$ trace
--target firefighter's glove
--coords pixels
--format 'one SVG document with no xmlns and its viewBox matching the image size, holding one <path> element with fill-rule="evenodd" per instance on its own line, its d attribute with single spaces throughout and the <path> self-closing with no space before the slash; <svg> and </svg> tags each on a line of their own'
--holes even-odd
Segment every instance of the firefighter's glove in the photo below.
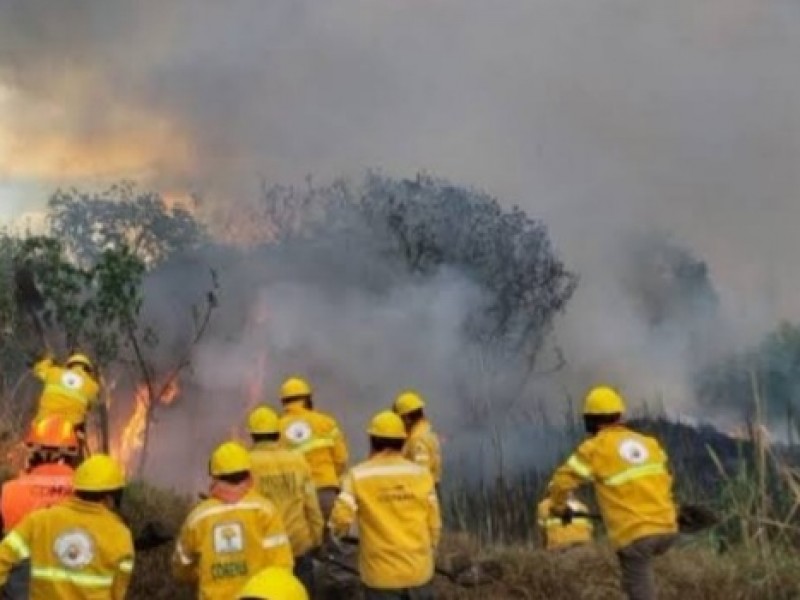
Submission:
<svg viewBox="0 0 800 600">
<path fill-rule="evenodd" d="M 557 516 L 561 519 L 563 525 L 566 526 L 571 524 L 573 520 L 574 516 L 574 512 L 572 508 L 568 505 L 563 508 Z"/>
</svg>

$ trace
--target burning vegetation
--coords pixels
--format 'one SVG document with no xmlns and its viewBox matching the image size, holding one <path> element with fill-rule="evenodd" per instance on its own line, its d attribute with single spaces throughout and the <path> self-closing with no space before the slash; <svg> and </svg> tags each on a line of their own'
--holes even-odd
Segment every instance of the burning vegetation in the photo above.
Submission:
<svg viewBox="0 0 800 600">
<path fill-rule="evenodd" d="M 121 426 L 119 435 L 112 438 L 111 446 L 112 452 L 129 470 L 133 470 L 137 459 L 143 448 L 148 419 L 151 418 L 151 398 L 147 384 L 139 384 L 135 390 L 132 403 L 125 403 L 133 406 L 133 411 L 129 419 Z M 168 406 L 177 400 L 180 394 L 180 387 L 177 380 L 173 380 L 166 385 L 163 391 L 155 401 L 164 406 Z"/>
</svg>

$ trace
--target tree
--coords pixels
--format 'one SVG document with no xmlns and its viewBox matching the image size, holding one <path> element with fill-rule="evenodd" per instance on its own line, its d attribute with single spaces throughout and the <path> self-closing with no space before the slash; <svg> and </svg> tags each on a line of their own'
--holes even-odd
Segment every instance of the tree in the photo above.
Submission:
<svg viewBox="0 0 800 600">
<path fill-rule="evenodd" d="M 699 371 L 695 378 L 695 388 L 700 401 L 709 406 L 739 410 L 753 418 L 756 409 L 754 393 L 758 393 L 760 402 L 766 404 L 758 408 L 765 418 L 772 422 L 785 421 L 789 441 L 798 429 L 796 417 L 800 400 L 800 325 L 785 322 L 769 333 L 755 346 L 742 352 L 732 354 L 714 364 Z"/>
<path fill-rule="evenodd" d="M 0 289 L 0 315 L 9 314 L 14 320 L 11 327 L 17 338 L 22 340 L 26 330 L 41 329 L 36 352 L 41 353 L 45 345 L 67 352 L 80 348 L 93 356 L 101 374 L 115 379 L 122 368 L 131 367 L 146 387 L 147 393 L 142 446 L 136 470 L 140 474 L 146 462 L 150 429 L 162 400 L 189 363 L 192 348 L 202 338 L 217 302 L 217 279 L 212 270 L 211 285 L 200 307 L 192 307 L 194 329 L 184 348 L 177 349 L 174 359 L 154 364 L 150 357 L 159 342 L 157 332 L 142 319 L 144 300 L 143 284 L 149 270 L 203 238 L 203 230 L 186 211 L 168 211 L 156 195 L 147 193 L 134 196 L 132 186 L 122 184 L 111 188 L 114 201 L 90 196 L 76 191 L 68 194 L 58 191 L 50 201 L 50 220 L 59 237 L 41 236 L 6 240 L 0 249 L 10 248 L 0 256 L 10 256 L 7 261 L 13 274 L 3 278 L 6 285 Z M 109 451 L 108 386 L 104 386 L 105 397 L 100 410 L 101 443 L 104 451 Z M 16 302 L 9 300 L 15 283 L 17 289 Z M 25 324 L 24 314 L 29 313 L 31 323 Z"/>
<path fill-rule="evenodd" d="M 631 236 L 626 247 L 626 268 L 623 283 L 636 300 L 642 316 L 653 329 L 668 330 L 677 327 L 683 330 L 692 330 L 694 326 L 715 316 L 719 303 L 718 297 L 710 277 L 708 266 L 690 250 L 676 243 L 664 235 L 656 233 Z"/>
<path fill-rule="evenodd" d="M 90 265 L 98 260 L 102 252 L 126 247 L 131 254 L 141 259 L 148 268 L 152 268 L 173 254 L 194 248 L 208 238 L 205 229 L 186 209 L 179 206 L 167 207 L 161 196 L 153 192 L 139 191 L 131 182 L 122 182 L 97 195 L 73 189 L 56 191 L 48 202 L 48 217 L 51 229 L 51 235 L 63 241 L 66 249 L 79 265 Z"/>
<path fill-rule="evenodd" d="M 464 323 L 465 346 L 463 372 L 453 375 L 461 387 L 460 394 L 472 409 L 477 423 L 489 414 L 504 415 L 517 404 L 533 373 L 556 316 L 564 310 L 578 280 L 557 257 L 544 224 L 515 207 L 505 210 L 496 199 L 483 192 L 421 174 L 414 180 L 396 180 L 372 171 L 356 186 L 342 179 L 326 187 L 314 187 L 309 180 L 306 190 L 276 186 L 263 189 L 263 215 L 274 225 L 268 244 L 291 256 L 304 255 L 322 276 L 334 272 L 343 285 L 357 285 L 379 294 L 394 286 L 400 276 L 428 280 L 450 269 L 468 279 L 480 291 L 480 299 Z M 491 395 L 478 394 L 460 382 L 474 379 L 476 368 L 484 372 Z"/>
</svg>

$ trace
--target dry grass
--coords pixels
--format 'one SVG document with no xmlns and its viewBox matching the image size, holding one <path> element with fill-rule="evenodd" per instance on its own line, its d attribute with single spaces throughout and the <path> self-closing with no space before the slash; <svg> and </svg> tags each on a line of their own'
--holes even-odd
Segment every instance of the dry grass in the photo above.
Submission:
<svg viewBox="0 0 800 600">
<path fill-rule="evenodd" d="M 554 554 L 539 550 L 513 548 L 493 552 L 491 556 L 503 566 L 504 574 L 501 581 L 485 586 L 469 589 L 460 589 L 441 578 L 437 579 L 438 597 L 445 600 L 488 599 L 607 600 L 625 600 L 619 589 L 619 574 L 615 555 L 606 547 L 599 545 L 591 548 L 578 549 L 566 554 Z M 800 598 L 800 558 L 788 554 L 766 565 L 752 555 L 740 554 L 719 555 L 707 548 L 684 547 L 673 550 L 655 561 L 660 600 L 787 600 Z"/>
<path fill-rule="evenodd" d="M 502 576 L 494 582 L 472 588 L 461 587 L 440 576 L 436 578 L 437 597 L 443 600 L 547 599 L 552 600 L 624 600 L 619 590 L 617 561 L 613 553 L 604 543 L 562 554 L 555 554 L 531 547 L 516 546 L 484 549 L 464 535 L 447 535 L 441 551 L 445 564 L 464 556 L 502 568 Z M 655 561 L 661 600 L 795 600 L 800 597 L 800 556 L 793 552 L 774 552 L 762 559 L 760 552 L 746 551 L 743 546 L 725 554 L 716 553 L 712 544 L 701 539 L 681 545 Z M 139 554 L 130 598 L 156 600 L 188 600 L 195 597 L 193 591 L 172 581 L 169 568 L 171 544 L 158 550 Z M 189 499 L 140 485 L 133 485 L 127 495 L 125 511 L 135 531 L 146 521 L 156 517 L 177 531 L 188 509 Z M 357 600 L 358 596 L 350 587 L 346 593 L 328 594 L 320 598 Z"/>
</svg>

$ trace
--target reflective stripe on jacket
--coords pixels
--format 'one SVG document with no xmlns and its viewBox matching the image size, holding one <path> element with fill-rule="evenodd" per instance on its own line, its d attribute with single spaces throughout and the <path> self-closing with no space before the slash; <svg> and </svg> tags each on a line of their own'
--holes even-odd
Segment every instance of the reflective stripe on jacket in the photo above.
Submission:
<svg viewBox="0 0 800 600">
<path fill-rule="evenodd" d="M 556 472 L 550 485 L 550 496 L 557 511 L 563 508 L 571 491 L 582 483 L 594 483 L 598 502 L 612 544 L 619 549 L 638 539 L 651 535 L 675 533 L 677 529 L 676 508 L 672 498 L 672 477 L 668 471 L 666 454 L 655 439 L 635 432 L 621 425 L 602 428 L 598 434 L 582 443 L 572 456 Z"/>
<path fill-rule="evenodd" d="M 439 483 L 441 479 L 441 454 L 440 443 L 437 435 L 432 429 L 430 422 L 425 419 L 422 419 L 416 423 L 409 434 L 403 449 L 403 456 L 407 459 L 429 469 L 436 483 Z"/>
<path fill-rule="evenodd" d="M 272 501 L 279 511 L 291 543 L 294 556 L 301 556 L 321 544 L 324 523 L 310 469 L 304 458 L 297 453 L 282 449 L 278 443 L 263 442 L 255 444 L 250 453 L 252 461 L 252 474 L 256 489 L 261 495 Z"/>
<path fill-rule="evenodd" d="M 428 470 L 404 459 L 398 452 L 382 452 L 355 467 L 345 476 L 330 519 L 330 526 L 334 535 L 342 536 L 347 533 L 352 523 L 357 521 L 360 536 L 359 557 L 359 570 L 362 582 L 370 588 L 391 589 L 416 587 L 425 584 L 433 577 L 435 549 L 439 541 L 441 526 L 440 512 L 433 479 Z"/>
<path fill-rule="evenodd" d="M 95 402 L 99 391 L 99 385 L 93 378 L 80 369 L 69 369 L 56 365 L 49 357 L 38 362 L 33 369 L 34 373 L 45 385 L 40 397 L 38 410 L 35 421 L 48 416 L 57 415 L 74 424 L 80 424 L 85 422 L 87 412 Z"/>
<path fill-rule="evenodd" d="M 252 576 L 268 566 L 293 568 L 293 558 L 290 544 L 279 513 L 272 503 L 251 489 L 236 502 L 226 503 L 214 498 L 203 501 L 192 510 L 183 525 L 175 550 L 172 562 L 174 575 L 181 580 L 198 584 L 198 598 L 205 600 L 221 600 L 235 597 L 237 593 Z"/>
<path fill-rule="evenodd" d="M 583 517 L 574 517 L 569 524 L 565 524 L 561 518 L 552 515 L 552 501 L 548 497 L 538 505 L 537 516 L 537 523 L 543 535 L 546 549 L 556 549 L 577 544 L 592 542 L 593 537 L 593 525 L 590 519 Z M 568 503 L 573 511 L 587 513 L 588 509 L 584 504 L 576 500 L 569 500 Z"/>
<path fill-rule="evenodd" d="M 339 481 L 346 467 L 348 459 L 348 450 L 344 435 L 333 417 L 315 410 L 306 409 L 301 401 L 286 403 L 285 412 L 280 419 L 281 443 L 288 449 L 302 453 L 310 466 L 312 478 L 317 488 L 332 487 L 339 487 Z"/>
<path fill-rule="evenodd" d="M 0 507 L 4 531 L 10 531 L 26 516 L 35 509 L 47 507 L 62 501 L 71 495 L 74 470 L 66 464 L 42 464 L 26 472 L 21 473 L 18 477 L 3 484 L 0 494 Z"/>
<path fill-rule="evenodd" d="M 134 566 L 134 550 L 130 531 L 114 513 L 99 503 L 87 502 L 71 497 L 60 504 L 33 512 L 25 518 L 0 543 L 0 586 L 4 585 L 13 564 L 30 558 L 31 566 L 30 600 L 124 600 Z"/>
</svg>

